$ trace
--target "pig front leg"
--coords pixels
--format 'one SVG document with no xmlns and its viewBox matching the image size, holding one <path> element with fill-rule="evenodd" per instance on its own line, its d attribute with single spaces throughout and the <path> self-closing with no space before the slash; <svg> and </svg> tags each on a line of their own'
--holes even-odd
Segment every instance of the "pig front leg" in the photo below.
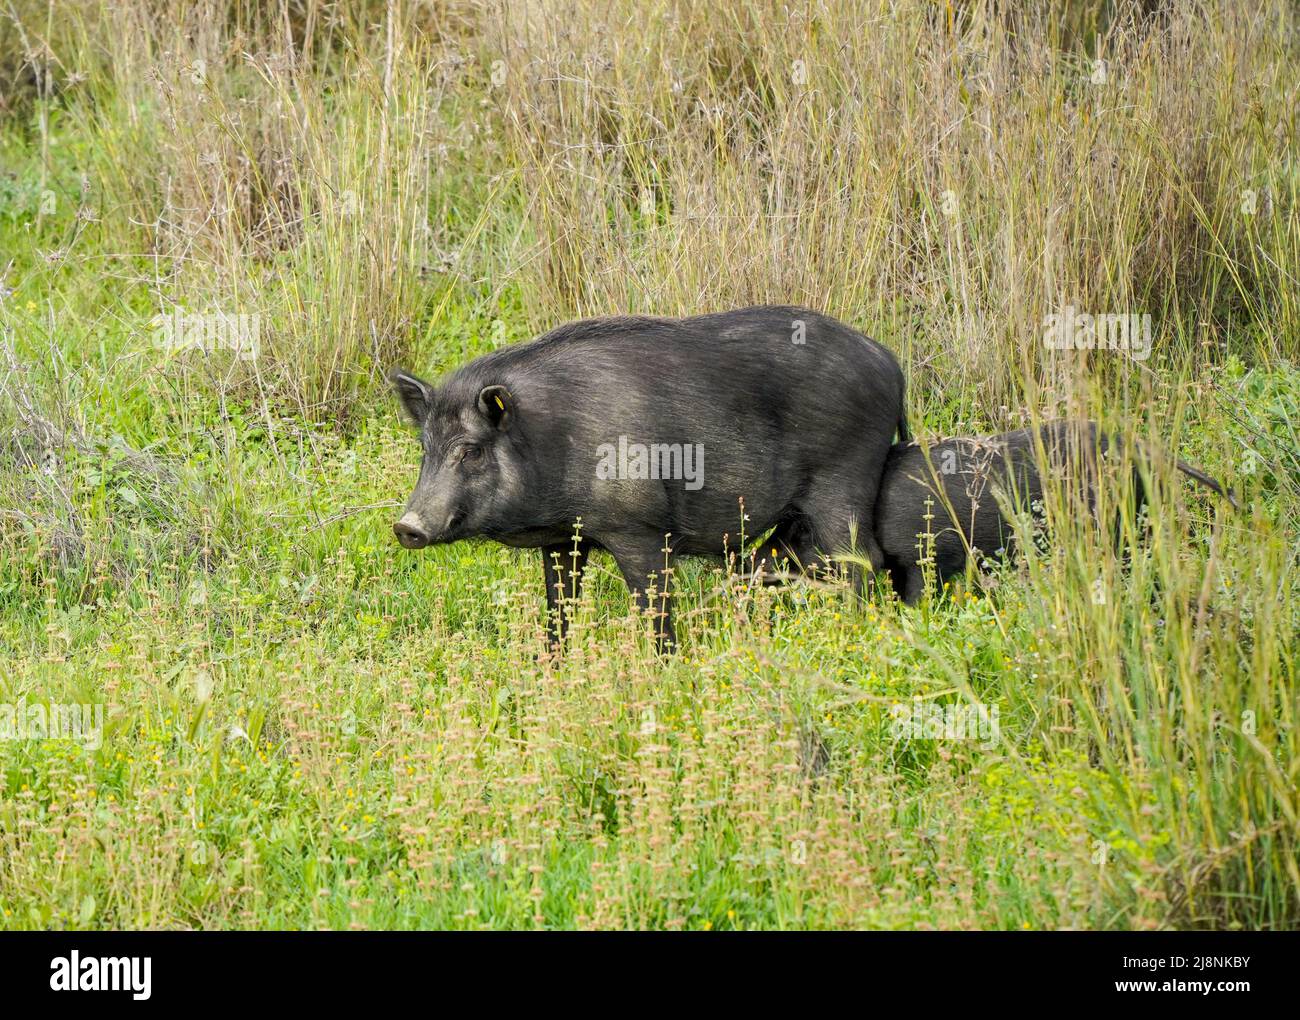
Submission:
<svg viewBox="0 0 1300 1020">
<path fill-rule="evenodd" d="M 634 536 L 621 536 L 609 541 L 602 539 L 601 544 L 614 558 L 637 604 L 642 609 L 655 615 L 656 624 L 656 645 L 660 651 L 670 651 L 676 648 L 675 634 L 672 622 L 666 571 L 670 563 L 671 551 L 664 551 L 669 545 L 664 537 L 645 534 Z M 653 600 L 647 592 L 652 586 L 656 589 Z"/>
<path fill-rule="evenodd" d="M 546 590 L 547 622 L 549 642 L 552 648 L 557 650 L 562 646 L 568 627 L 568 615 L 564 603 L 566 599 L 577 599 L 581 593 L 582 575 L 592 544 L 589 540 L 579 540 L 543 546 L 541 550 L 543 558 Z"/>
</svg>

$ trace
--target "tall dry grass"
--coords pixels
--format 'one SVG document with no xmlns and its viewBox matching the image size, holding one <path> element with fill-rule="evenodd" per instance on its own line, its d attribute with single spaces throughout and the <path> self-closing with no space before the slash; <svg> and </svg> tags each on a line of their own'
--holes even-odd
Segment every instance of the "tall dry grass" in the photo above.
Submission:
<svg viewBox="0 0 1300 1020">
<path fill-rule="evenodd" d="M 68 112 L 97 134 L 90 160 L 109 251 L 147 253 L 153 303 L 259 310 L 271 335 L 258 386 L 317 416 L 342 411 L 389 365 L 439 337 L 453 289 L 497 305 L 508 289 L 532 332 L 572 316 L 631 310 L 673 314 L 761 301 L 804 302 L 842 316 L 892 344 L 913 368 L 915 393 L 970 386 L 987 409 L 1060 393 L 1069 374 L 1123 370 L 1123 359 L 1038 358 L 1044 317 L 1065 307 L 1153 315 L 1158 365 L 1219 356 L 1225 348 L 1253 355 L 1295 353 L 1296 293 L 1294 12 L 1282 2 L 1240 5 L 1056 2 L 1008 8 L 1003 5 L 699 3 L 433 3 L 108 5 L 91 0 L 20 4 L 6 59 L 68 99 Z"/>
<path fill-rule="evenodd" d="M 261 320 L 264 357 L 212 380 L 231 393 L 253 393 L 300 414 L 317 419 L 349 412 L 360 392 L 409 351 L 431 304 L 427 279 L 437 267 L 437 192 L 447 161 L 449 77 L 426 4 L 352 6 L 284 4 L 278 8 L 207 1 L 178 5 L 50 4 L 48 21 L 34 16 L 23 46 L 53 61 L 77 93 L 63 115 L 93 144 L 86 156 L 109 270 L 146 295 L 147 307 L 163 317 L 178 306 L 191 313 L 257 314 Z"/>
<path fill-rule="evenodd" d="M 1203 356 L 1180 335 L 1254 353 L 1294 352 L 1294 205 L 1280 217 L 1252 216 L 1241 209 L 1294 188 L 1293 18 L 1281 5 L 1169 4 L 1160 15 L 1123 3 L 1101 22 L 1102 4 L 962 5 L 960 13 L 920 4 L 570 4 L 500 5 L 485 22 L 480 58 L 502 60 L 496 97 L 528 199 L 527 307 L 540 321 L 626 308 L 675 314 L 754 301 L 804 301 L 883 335 L 914 369 L 914 392 L 975 384 L 986 407 L 1016 400 L 1015 373 L 1051 385 L 1080 367 L 1077 357 L 1053 364 L 1036 350 L 1045 316 L 1064 307 L 1150 312 L 1158 322 L 1158 357 Z"/>
</svg>

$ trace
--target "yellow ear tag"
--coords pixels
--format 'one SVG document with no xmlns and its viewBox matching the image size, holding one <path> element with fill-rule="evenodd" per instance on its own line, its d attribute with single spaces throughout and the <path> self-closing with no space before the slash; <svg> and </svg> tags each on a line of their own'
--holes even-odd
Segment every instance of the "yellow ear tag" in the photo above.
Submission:
<svg viewBox="0 0 1300 1020">
<path fill-rule="evenodd" d="M 504 410 L 504 404 L 499 396 L 494 395 L 494 399 L 499 409 Z"/>
</svg>

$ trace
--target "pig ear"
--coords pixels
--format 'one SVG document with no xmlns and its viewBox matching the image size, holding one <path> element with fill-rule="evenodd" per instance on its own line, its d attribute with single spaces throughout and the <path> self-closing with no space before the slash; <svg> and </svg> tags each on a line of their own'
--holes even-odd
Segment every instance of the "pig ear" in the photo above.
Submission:
<svg viewBox="0 0 1300 1020">
<path fill-rule="evenodd" d="M 497 430 L 504 431 L 508 429 L 513 419 L 514 410 L 512 397 L 504 386 L 494 385 L 483 388 L 477 399 L 477 408 Z"/>
<path fill-rule="evenodd" d="M 413 375 L 396 369 L 389 378 L 407 413 L 415 424 L 420 425 L 425 421 L 432 403 L 433 387 L 428 383 Z"/>
</svg>

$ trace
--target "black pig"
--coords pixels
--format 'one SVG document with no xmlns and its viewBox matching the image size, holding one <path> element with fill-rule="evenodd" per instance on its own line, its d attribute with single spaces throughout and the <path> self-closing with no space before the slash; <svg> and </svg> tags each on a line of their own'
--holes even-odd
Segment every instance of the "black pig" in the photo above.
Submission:
<svg viewBox="0 0 1300 1020">
<path fill-rule="evenodd" d="M 1099 431 L 1095 423 L 1058 421 L 1040 426 L 1039 433 L 1044 460 L 1040 460 L 1033 430 L 1024 429 L 984 438 L 953 438 L 934 443 L 927 450 L 916 444 L 899 442 L 891 449 L 875 510 L 877 537 L 892 584 L 905 604 L 915 604 L 924 593 L 924 574 L 918 563 L 920 535 L 932 535 L 935 581 L 939 585 L 964 571 L 968 548 L 987 554 L 1011 551 L 1014 529 L 1004 516 L 995 493 L 1000 493 L 1013 505 L 1040 506 L 1043 492 L 1041 467 L 1059 475 L 1094 510 L 1098 457 L 1121 449 L 1121 439 Z M 1232 501 L 1232 495 L 1206 474 L 1178 459 L 1176 468 Z M 1145 501 L 1141 470 L 1135 457 L 1132 461 L 1133 490 L 1139 509 Z M 927 498 L 934 520 L 925 521 Z M 1151 458 L 1142 450 L 1143 461 Z"/>
<path fill-rule="evenodd" d="M 401 371 L 391 378 L 419 432 L 424 452 L 419 479 L 394 532 L 407 549 L 483 536 L 512 546 L 542 549 L 552 640 L 563 637 L 561 594 L 576 596 L 584 562 L 592 548 L 609 551 L 637 600 L 645 606 L 648 578 L 665 571 L 673 554 L 721 555 L 741 532 L 755 537 L 776 526 L 778 539 L 813 567 L 817 554 L 864 550 L 874 565 L 880 563 L 871 512 L 894 433 L 906 440 L 903 372 L 889 350 L 832 318 L 798 307 L 764 306 L 685 318 L 610 317 L 568 323 L 531 342 L 488 353 L 456 371 L 437 386 Z M 674 642 L 666 602 L 658 630 L 663 643 Z"/>
</svg>

